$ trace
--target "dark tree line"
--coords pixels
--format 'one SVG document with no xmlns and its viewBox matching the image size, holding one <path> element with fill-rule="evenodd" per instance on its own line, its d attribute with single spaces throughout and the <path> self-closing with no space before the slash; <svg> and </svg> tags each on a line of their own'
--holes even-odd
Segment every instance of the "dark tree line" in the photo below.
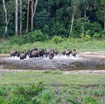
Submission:
<svg viewBox="0 0 105 104">
<path fill-rule="evenodd" d="M 91 36 L 92 36 L 97 33 L 99 34 L 100 33 L 105 30 L 105 0 L 0 0 L 0 37 L 3 37 L 17 35 L 21 35 L 38 30 L 42 31 L 43 34 L 47 34 L 48 36 L 52 36 L 56 35 L 64 37 L 80 37 L 82 33 L 83 34 L 87 34 Z"/>
</svg>

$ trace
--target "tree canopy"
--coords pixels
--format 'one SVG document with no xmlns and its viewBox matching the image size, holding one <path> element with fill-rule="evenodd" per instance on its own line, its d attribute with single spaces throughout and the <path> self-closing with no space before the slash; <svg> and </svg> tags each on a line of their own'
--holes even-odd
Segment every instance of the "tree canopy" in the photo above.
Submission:
<svg viewBox="0 0 105 104">
<path fill-rule="evenodd" d="M 12 36 L 17 35 L 22 35 L 38 30 L 42 31 L 43 34 L 47 34 L 49 37 L 57 35 L 57 36 L 66 37 L 81 37 L 81 33 L 83 35 L 89 34 L 92 38 L 94 35 L 94 34 L 103 32 L 105 29 L 105 0 L 0 0 L 0 37 Z"/>
</svg>

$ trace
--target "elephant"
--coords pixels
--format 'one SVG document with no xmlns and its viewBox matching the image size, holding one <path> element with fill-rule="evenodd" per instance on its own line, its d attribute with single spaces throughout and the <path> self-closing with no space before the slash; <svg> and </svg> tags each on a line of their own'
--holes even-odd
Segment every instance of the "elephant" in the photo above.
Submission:
<svg viewBox="0 0 105 104">
<path fill-rule="evenodd" d="M 53 50 L 55 55 L 58 55 L 58 50 Z"/>
<path fill-rule="evenodd" d="M 72 54 L 75 58 L 77 53 L 76 50 L 76 49 L 73 49 Z"/>
<path fill-rule="evenodd" d="M 15 56 L 19 57 L 20 56 L 20 52 L 17 52 Z"/>
<path fill-rule="evenodd" d="M 70 50 L 68 50 L 65 52 L 66 56 L 68 56 L 73 52 Z"/>
<path fill-rule="evenodd" d="M 62 53 L 62 55 L 65 55 L 66 53 L 65 49 Z"/>
<path fill-rule="evenodd" d="M 20 60 L 25 59 L 26 59 L 27 53 L 21 53 L 19 57 L 20 57 Z"/>
<path fill-rule="evenodd" d="M 31 58 L 35 57 L 35 58 L 39 56 L 39 51 L 37 50 L 38 51 L 35 50 L 33 51 L 32 52 L 29 56 L 29 58 Z"/>
<path fill-rule="evenodd" d="M 33 51 L 37 51 L 39 49 L 35 48 L 30 48 L 32 49 L 27 50 L 28 56 L 29 54 L 29 57 L 32 52 Z"/>
<path fill-rule="evenodd" d="M 54 51 L 50 51 L 49 54 L 49 59 L 52 59 L 54 56 Z"/>
<path fill-rule="evenodd" d="M 10 57 L 15 56 L 16 56 L 17 52 L 17 50 L 14 50 L 10 52 Z"/>
<path fill-rule="evenodd" d="M 45 50 L 39 50 L 38 53 L 39 51 L 38 55 L 39 57 L 43 57 L 45 54 Z"/>
<path fill-rule="evenodd" d="M 39 50 L 36 48 L 32 48 L 28 50 L 30 51 L 30 52 Z"/>
<path fill-rule="evenodd" d="M 47 53 L 48 56 L 49 54 L 51 50 L 52 49 L 47 49 L 46 53 Z"/>
</svg>

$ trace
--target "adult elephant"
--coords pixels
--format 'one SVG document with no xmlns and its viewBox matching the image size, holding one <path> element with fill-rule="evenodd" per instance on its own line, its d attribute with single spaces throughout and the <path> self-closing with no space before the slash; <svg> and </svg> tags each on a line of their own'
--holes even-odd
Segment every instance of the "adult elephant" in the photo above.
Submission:
<svg viewBox="0 0 105 104">
<path fill-rule="evenodd" d="M 10 52 L 10 57 L 15 56 L 16 56 L 17 52 L 17 50 L 14 50 Z"/>
<path fill-rule="evenodd" d="M 27 49 L 27 54 L 30 56 L 33 51 L 37 51 L 39 49 L 37 48 L 32 48 L 28 50 Z"/>
<path fill-rule="evenodd" d="M 33 51 L 32 52 L 29 56 L 29 58 L 31 58 L 35 57 L 35 58 L 39 56 L 39 51 L 37 50 L 38 51 L 35 50 Z"/>
</svg>

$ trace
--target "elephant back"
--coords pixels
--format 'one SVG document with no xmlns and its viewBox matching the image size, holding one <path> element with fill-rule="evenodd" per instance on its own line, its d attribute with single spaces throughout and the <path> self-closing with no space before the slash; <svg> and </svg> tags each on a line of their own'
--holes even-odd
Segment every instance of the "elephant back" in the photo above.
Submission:
<svg viewBox="0 0 105 104">
<path fill-rule="evenodd" d="M 14 50 L 10 52 L 10 56 L 16 56 L 17 52 L 17 50 Z"/>
</svg>

